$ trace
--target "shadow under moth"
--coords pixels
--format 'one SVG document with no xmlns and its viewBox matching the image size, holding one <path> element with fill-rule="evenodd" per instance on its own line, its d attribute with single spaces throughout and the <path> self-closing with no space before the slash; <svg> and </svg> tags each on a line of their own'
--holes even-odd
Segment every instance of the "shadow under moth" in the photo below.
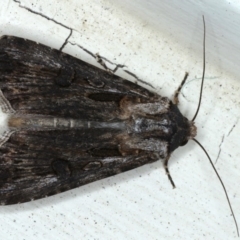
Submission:
<svg viewBox="0 0 240 240">
<path fill-rule="evenodd" d="M 169 179 L 173 187 L 175 187 L 167 166 L 170 155 L 178 147 L 186 144 L 189 139 L 193 139 L 200 144 L 194 137 L 196 136 L 196 128 L 193 120 L 189 120 L 181 114 L 177 106 L 179 93 L 188 76 L 187 72 L 181 85 L 175 94 L 174 101 L 151 92 L 142 87 L 115 75 L 108 71 L 102 70 L 62 52 L 34 42 L 11 36 L 3 36 L 0 40 L 0 105 L 6 117 L 7 127 L 1 130 L 0 147 L 0 201 L 1 205 L 21 203 L 41 198 L 55 194 L 153 162 L 162 159 Z M 204 50 L 205 48 L 205 33 L 204 35 Z M 234 213 L 231 209 L 235 221 Z"/>
</svg>

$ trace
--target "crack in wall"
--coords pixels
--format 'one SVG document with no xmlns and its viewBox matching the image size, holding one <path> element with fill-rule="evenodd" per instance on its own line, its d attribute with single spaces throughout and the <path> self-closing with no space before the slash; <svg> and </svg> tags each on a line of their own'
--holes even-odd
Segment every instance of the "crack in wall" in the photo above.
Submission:
<svg viewBox="0 0 240 240">
<path fill-rule="evenodd" d="M 228 137 L 230 135 L 238 123 L 239 119 L 240 118 L 238 118 L 235 123 L 234 123 L 232 127 L 227 135 Z"/>
<path fill-rule="evenodd" d="M 62 51 L 63 47 L 64 48 L 72 34 L 73 30 L 72 28 L 68 27 L 68 26 L 61 23 L 52 18 L 49 17 L 43 14 L 33 10 L 30 8 L 26 7 L 22 5 L 21 6 L 21 1 L 17 0 L 12 0 L 20 5 L 19 6 L 19 7 L 25 9 L 30 12 L 40 16 L 48 20 L 49 21 L 51 21 L 69 30 L 70 32 L 68 36 L 65 40 L 63 44 L 62 45 L 59 50 Z"/>
<path fill-rule="evenodd" d="M 34 14 L 38 15 L 63 27 L 69 30 L 70 32 L 68 36 L 65 40 L 61 47 L 59 49 L 61 52 L 65 46 L 69 43 L 72 45 L 76 45 L 89 54 L 96 59 L 96 60 L 99 64 L 103 66 L 104 69 L 110 72 L 114 73 L 120 68 L 125 72 L 136 79 L 137 81 L 149 86 L 154 89 L 153 85 L 152 85 L 149 83 L 144 81 L 137 77 L 137 75 L 127 70 L 122 69 L 127 66 L 123 65 L 124 64 L 117 64 L 112 62 L 104 57 L 99 55 L 100 54 L 94 54 L 88 50 L 77 44 L 74 44 L 68 41 L 69 39 L 72 35 L 74 29 L 71 28 L 66 25 L 62 24 L 62 23 L 57 21 L 54 19 L 47 16 L 28 7 L 21 5 L 21 1 L 19 0 L 12 0 L 20 5 L 18 6 Z M 113 70 L 109 69 L 106 65 L 104 61 L 108 62 L 111 64 L 116 66 Z"/>
<path fill-rule="evenodd" d="M 67 37 L 62 45 L 59 50 L 62 51 L 64 47 L 65 47 L 68 42 L 69 39 L 72 35 L 72 31 L 74 30 L 70 29 L 70 32 L 68 37 Z"/>
<path fill-rule="evenodd" d="M 106 58 L 97 53 L 95 56 L 96 59 L 98 63 L 102 65 L 106 70 L 110 70 L 113 74 L 114 73 L 120 68 L 122 68 L 124 70 L 123 68 L 128 66 L 124 65 L 125 64 L 117 64 L 112 62 Z M 105 62 L 109 62 L 111 64 L 116 66 L 113 70 L 109 69 L 106 65 Z"/>
<path fill-rule="evenodd" d="M 185 82 L 185 84 L 184 84 L 180 93 L 183 97 L 184 98 L 188 101 L 189 101 L 189 100 L 185 94 L 184 95 L 184 91 L 183 91 L 186 86 L 192 82 L 200 80 L 202 80 L 202 77 L 196 77 L 192 79 Z M 212 80 L 220 78 L 219 76 L 215 76 L 211 77 L 205 77 L 204 80 Z M 205 82 L 204 87 L 206 84 Z"/>
<path fill-rule="evenodd" d="M 219 145 L 219 150 L 215 163 L 216 164 L 220 156 L 221 152 L 221 148 L 224 141 L 225 136 L 226 135 L 224 135 L 223 135 L 221 143 Z M 238 124 L 239 118 L 238 118 L 231 128 L 229 132 L 227 133 L 229 134 L 226 134 L 227 137 L 229 137 L 229 136 L 233 131 L 237 124 Z"/>
<path fill-rule="evenodd" d="M 127 70 L 123 70 L 131 76 L 135 78 L 136 78 L 136 80 L 142 83 L 144 83 L 144 84 L 149 86 L 153 88 L 154 89 L 156 88 L 152 87 L 154 86 L 149 83 L 145 82 L 146 81 L 139 79 L 141 78 L 136 77 L 138 76 L 133 73 Z"/>
<path fill-rule="evenodd" d="M 74 46 L 76 46 L 80 48 L 87 53 L 93 57 L 103 68 L 109 72 L 114 73 L 120 68 L 125 72 L 136 79 L 138 81 L 153 88 L 154 90 L 154 88 L 151 84 L 144 81 L 140 79 L 133 73 L 127 70 L 123 69 L 123 68 L 127 66 L 123 64 L 117 64 L 112 62 L 106 58 L 98 54 L 94 54 L 85 48 L 78 44 L 74 43 L 73 43 L 69 41 L 68 43 Z M 105 63 L 104 61 L 109 62 L 111 64 L 116 66 L 113 70 L 108 68 Z"/>
<path fill-rule="evenodd" d="M 225 135 L 223 135 L 221 143 L 219 145 L 219 149 L 217 157 L 215 161 L 215 165 L 216 164 L 220 156 L 221 152 L 221 148 L 224 141 Z"/>
</svg>

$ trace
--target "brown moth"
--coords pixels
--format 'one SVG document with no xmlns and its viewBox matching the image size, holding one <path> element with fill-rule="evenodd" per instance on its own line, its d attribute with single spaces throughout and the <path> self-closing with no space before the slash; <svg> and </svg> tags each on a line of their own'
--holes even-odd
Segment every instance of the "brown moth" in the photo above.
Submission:
<svg viewBox="0 0 240 240">
<path fill-rule="evenodd" d="M 32 41 L 12 36 L 5 36 L 0 39 L 0 103 L 2 110 L 7 116 L 7 129 L 1 130 L 0 145 L 0 201 L 1 205 L 21 203 L 55 194 L 153 162 L 162 159 L 171 184 L 175 187 L 167 166 L 171 153 L 177 148 L 186 144 L 190 139 L 194 139 L 197 131 L 194 122 L 198 112 L 201 100 L 201 93 L 198 109 L 193 120 L 189 120 L 181 114 L 177 106 L 178 102 L 178 95 L 188 75 L 186 72 L 183 82 L 175 94 L 174 101 L 151 92 L 144 88 L 104 70 L 95 67 L 71 56 Z M 231 209 L 235 221 L 234 213 Z M 205 70 L 204 66 L 203 79 Z"/>
</svg>

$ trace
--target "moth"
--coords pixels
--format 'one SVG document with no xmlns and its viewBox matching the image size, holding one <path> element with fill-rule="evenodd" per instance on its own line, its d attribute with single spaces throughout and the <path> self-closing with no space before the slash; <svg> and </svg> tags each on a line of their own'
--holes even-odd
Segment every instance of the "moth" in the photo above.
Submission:
<svg viewBox="0 0 240 240">
<path fill-rule="evenodd" d="M 1 205 L 21 203 L 56 194 L 104 178 L 162 159 L 171 184 L 175 187 L 167 166 L 172 152 L 177 148 L 186 144 L 190 139 L 194 139 L 197 131 L 193 120 L 189 120 L 181 114 L 177 106 L 179 93 L 188 76 L 186 72 L 183 82 L 175 94 L 174 101 L 159 95 L 109 72 L 95 67 L 71 56 L 32 41 L 12 36 L 3 36 L 0 40 L 0 105 L 6 119 L 6 127 L 1 129 L 0 148 L 0 201 Z"/>
</svg>

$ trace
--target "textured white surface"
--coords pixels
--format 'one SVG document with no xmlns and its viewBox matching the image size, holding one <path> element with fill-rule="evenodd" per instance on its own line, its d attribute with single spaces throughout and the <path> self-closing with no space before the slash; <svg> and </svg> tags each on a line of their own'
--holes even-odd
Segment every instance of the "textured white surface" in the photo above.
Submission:
<svg viewBox="0 0 240 240">
<path fill-rule="evenodd" d="M 26 1 L 6 0 L 1 2 L 0 15 L 0 35 L 15 35 L 37 41 L 49 46 L 59 49 L 72 31 L 69 42 L 62 51 L 97 65 L 94 59 L 74 44 L 78 44 L 93 53 L 98 53 L 115 63 L 126 65 L 128 70 L 134 73 L 141 79 L 152 84 L 155 88 L 144 86 L 164 96 L 171 97 L 183 78 L 185 71 L 191 73 L 180 97 L 180 109 L 185 116 L 192 118 L 197 106 L 202 66 L 202 42 L 203 34 L 202 15 L 205 15 L 207 30 L 207 68 L 202 107 L 196 122 L 198 129 L 197 139 L 204 145 L 214 161 L 218 158 L 216 166 L 226 186 L 238 222 L 240 222 L 240 165 L 239 160 L 240 154 L 239 143 L 240 126 L 239 69 L 240 30 L 239 5 L 238 1 L 171 1 L 167 0 L 157 1 L 126 0 L 112 1 L 83 0 L 67 1 Z M 201 149 L 192 141 L 175 151 L 170 162 L 170 170 L 177 187 L 173 191 L 160 161 L 59 195 L 25 204 L 0 207 L 0 239 L 173 239 L 232 239 L 237 238 L 235 226 L 221 186 Z M 120 71 L 119 75 L 135 80 Z"/>
</svg>

